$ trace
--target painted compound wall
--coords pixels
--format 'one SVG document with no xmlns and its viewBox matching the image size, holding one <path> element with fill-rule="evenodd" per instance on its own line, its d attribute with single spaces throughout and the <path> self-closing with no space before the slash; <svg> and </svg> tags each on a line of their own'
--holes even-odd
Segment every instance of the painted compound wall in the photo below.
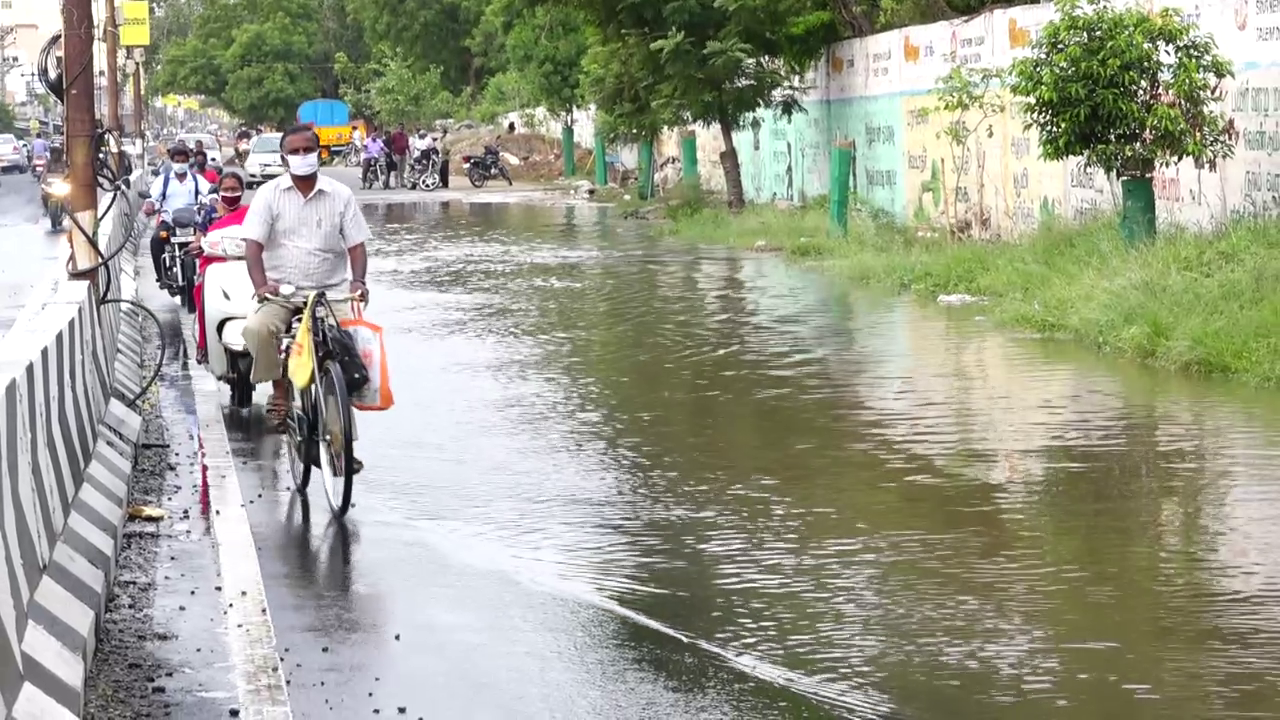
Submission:
<svg viewBox="0 0 1280 720">
<path fill-rule="evenodd" d="M 951 117 L 934 110 L 936 81 L 956 64 L 1003 67 L 1027 52 L 1043 26 L 1055 16 L 1051 4 L 996 10 L 963 21 L 934 23 L 832 45 L 813 73 L 807 115 L 787 121 L 764 112 L 736 138 L 750 199 L 802 201 L 825 192 L 830 149 L 836 141 L 853 140 L 857 149 L 855 191 L 872 204 L 908 220 L 937 221 L 958 205 L 958 223 L 979 225 L 996 234 L 1010 235 L 1033 227 L 1048 215 L 1079 219 L 1114 206 L 1119 188 L 1101 173 L 1084 169 L 1079 162 L 1051 163 L 1040 160 L 1038 138 L 1012 107 L 989 121 L 992 133 L 977 132 L 964 159 L 940 132 Z M 1175 7 L 1213 36 L 1235 66 L 1237 77 L 1228 84 L 1224 107 L 1239 131 L 1235 156 L 1213 172 L 1187 162 L 1158 171 L 1155 184 L 1161 218 L 1201 227 L 1238 215 L 1277 214 L 1280 207 L 1280 3 L 1252 0 L 1214 0 L 1209 3 L 1146 1 L 1146 8 Z"/>
</svg>

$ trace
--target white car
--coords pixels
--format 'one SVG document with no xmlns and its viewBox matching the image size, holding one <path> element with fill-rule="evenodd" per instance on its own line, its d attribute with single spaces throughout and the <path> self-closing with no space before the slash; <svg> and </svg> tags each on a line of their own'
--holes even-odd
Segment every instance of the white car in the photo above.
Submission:
<svg viewBox="0 0 1280 720">
<path fill-rule="evenodd" d="M 20 144 L 18 139 L 12 134 L 0 134 L 0 172 L 5 173 L 14 172 L 23 173 L 29 170 L 25 151 Z"/>
<path fill-rule="evenodd" d="M 177 136 L 174 140 L 174 145 L 181 141 L 194 152 L 197 139 L 202 142 L 202 146 L 206 153 L 210 165 L 220 173 L 223 167 L 223 152 L 216 137 L 210 134 L 198 133 L 184 133 Z"/>
<path fill-rule="evenodd" d="M 254 138 L 251 142 L 249 154 L 244 163 L 244 170 L 246 177 L 246 183 L 250 188 L 258 186 L 283 174 L 285 170 L 281 156 L 281 149 L 282 133 L 265 133 Z"/>
</svg>

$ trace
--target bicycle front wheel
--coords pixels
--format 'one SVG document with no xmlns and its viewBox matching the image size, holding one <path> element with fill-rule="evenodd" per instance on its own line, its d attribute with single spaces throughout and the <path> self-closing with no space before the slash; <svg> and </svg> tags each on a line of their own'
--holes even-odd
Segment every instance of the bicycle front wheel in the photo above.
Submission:
<svg viewBox="0 0 1280 720">
<path fill-rule="evenodd" d="M 325 361 L 320 368 L 318 391 L 321 410 L 318 436 L 319 464 L 328 500 L 335 517 L 343 518 L 349 510 L 352 497 L 354 466 L 352 427 L 352 411 L 343 375 L 337 361 Z"/>
</svg>

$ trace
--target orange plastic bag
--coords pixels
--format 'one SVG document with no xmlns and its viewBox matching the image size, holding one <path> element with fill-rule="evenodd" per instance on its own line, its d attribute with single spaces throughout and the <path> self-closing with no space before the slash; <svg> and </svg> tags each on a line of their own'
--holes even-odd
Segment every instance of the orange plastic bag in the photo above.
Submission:
<svg viewBox="0 0 1280 720">
<path fill-rule="evenodd" d="M 351 397 L 352 404 L 356 409 L 364 411 L 382 411 L 390 409 L 394 403 L 390 382 L 387 358 L 383 340 L 383 331 L 381 327 L 364 319 L 361 306 L 355 303 L 352 310 L 352 318 L 341 320 L 339 325 L 351 335 L 369 375 L 369 382 L 361 391 Z"/>
</svg>

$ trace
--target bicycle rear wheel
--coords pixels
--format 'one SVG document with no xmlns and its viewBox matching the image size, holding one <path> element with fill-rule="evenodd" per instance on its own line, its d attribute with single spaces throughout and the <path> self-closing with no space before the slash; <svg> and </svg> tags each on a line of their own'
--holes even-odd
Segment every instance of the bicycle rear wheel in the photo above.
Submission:
<svg viewBox="0 0 1280 720">
<path fill-rule="evenodd" d="M 317 387 L 319 404 L 318 451 L 320 468 L 328 500 L 334 516 L 340 518 L 344 517 L 350 508 L 353 486 L 353 461 L 352 412 L 343 375 L 337 362 L 329 360 L 321 364 Z"/>
</svg>

